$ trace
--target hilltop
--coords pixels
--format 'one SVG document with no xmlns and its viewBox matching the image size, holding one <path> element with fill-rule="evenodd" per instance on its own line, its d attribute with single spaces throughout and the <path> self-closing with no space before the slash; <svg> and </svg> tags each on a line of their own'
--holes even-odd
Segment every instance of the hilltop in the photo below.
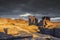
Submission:
<svg viewBox="0 0 60 40">
<path fill-rule="evenodd" d="M 29 22 L 23 19 L 15 19 L 13 20 L 9 18 L 0 18 L 0 32 L 4 32 L 5 34 L 5 31 L 7 31 L 7 34 L 15 36 L 20 34 L 20 31 L 24 31 L 34 36 L 35 37 L 38 35 L 32 33 L 35 33 L 39 31 L 37 26 L 33 25 L 29 26 L 28 23 Z M 5 29 L 6 29 L 8 30 L 4 30 Z"/>
</svg>

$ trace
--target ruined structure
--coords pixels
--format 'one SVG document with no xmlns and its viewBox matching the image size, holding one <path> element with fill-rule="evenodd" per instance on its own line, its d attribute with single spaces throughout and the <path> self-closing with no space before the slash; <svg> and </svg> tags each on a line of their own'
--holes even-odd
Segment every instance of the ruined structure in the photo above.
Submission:
<svg viewBox="0 0 60 40">
<path fill-rule="evenodd" d="M 56 28 L 58 26 L 60 26 L 60 22 L 52 22 L 50 19 L 50 17 L 43 17 L 43 27 L 51 29 Z"/>
<path fill-rule="evenodd" d="M 29 21 L 29 25 L 37 25 L 38 23 L 38 19 L 34 16 L 28 16 Z"/>
</svg>

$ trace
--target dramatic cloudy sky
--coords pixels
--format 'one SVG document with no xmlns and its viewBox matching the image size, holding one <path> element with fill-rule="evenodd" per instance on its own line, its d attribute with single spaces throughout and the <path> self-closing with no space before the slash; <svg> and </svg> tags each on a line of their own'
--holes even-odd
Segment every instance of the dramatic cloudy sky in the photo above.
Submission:
<svg viewBox="0 0 60 40">
<path fill-rule="evenodd" d="M 42 17 L 43 16 L 58 17 L 56 18 L 55 19 L 59 18 L 57 19 L 60 19 L 60 1 L 58 0 L 0 0 L 0 16 L 3 17 L 7 17 L 20 18 L 22 17 L 23 18 L 29 15 L 34 15 L 38 18 Z"/>
</svg>

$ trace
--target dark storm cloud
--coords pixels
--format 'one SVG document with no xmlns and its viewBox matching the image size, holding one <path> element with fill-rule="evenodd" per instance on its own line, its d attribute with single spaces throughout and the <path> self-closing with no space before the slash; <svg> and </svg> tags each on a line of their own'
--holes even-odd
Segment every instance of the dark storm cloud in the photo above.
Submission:
<svg viewBox="0 0 60 40">
<path fill-rule="evenodd" d="M 26 12 L 32 14 L 36 16 L 38 15 L 39 17 L 43 16 L 53 16 L 51 17 L 56 16 L 60 16 L 60 8 L 59 10 L 60 6 L 60 1 L 58 0 L 0 0 L 0 15 L 18 15 L 26 13 Z M 39 16 L 39 15 L 40 15 L 41 16 Z"/>
</svg>

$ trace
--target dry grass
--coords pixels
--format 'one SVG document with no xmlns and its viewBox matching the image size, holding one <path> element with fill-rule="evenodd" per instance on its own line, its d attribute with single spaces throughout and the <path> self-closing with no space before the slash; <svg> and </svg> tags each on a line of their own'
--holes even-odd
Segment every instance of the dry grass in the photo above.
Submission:
<svg viewBox="0 0 60 40">
<path fill-rule="evenodd" d="M 28 23 L 28 21 L 21 19 L 17 19 L 13 20 L 8 18 L 0 18 L 0 32 L 4 32 L 4 28 L 7 28 L 8 32 L 6 33 L 14 36 L 19 34 L 21 32 L 19 31 L 24 31 L 28 33 L 33 35 L 33 37 L 37 37 L 37 35 L 32 33 L 37 32 L 39 31 L 37 26 L 33 25 L 29 26 Z"/>
</svg>

